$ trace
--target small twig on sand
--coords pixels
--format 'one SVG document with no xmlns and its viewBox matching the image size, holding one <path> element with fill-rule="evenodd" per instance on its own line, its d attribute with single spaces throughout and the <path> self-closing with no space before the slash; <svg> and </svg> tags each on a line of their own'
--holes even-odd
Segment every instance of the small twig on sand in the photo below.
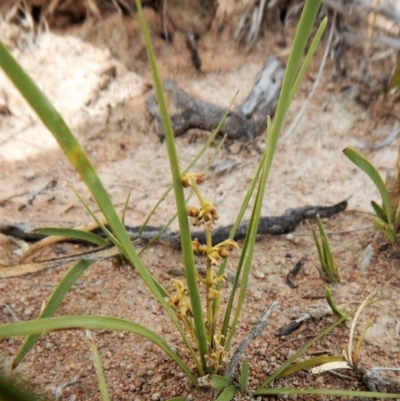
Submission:
<svg viewBox="0 0 400 401">
<path fill-rule="evenodd" d="M 250 343 L 263 332 L 268 321 L 269 317 L 272 312 L 278 305 L 277 301 L 274 301 L 271 305 L 263 314 L 260 318 L 258 322 L 253 326 L 250 332 L 240 344 L 228 365 L 225 372 L 225 378 L 232 379 L 233 375 L 242 356 L 242 355 Z"/>
</svg>

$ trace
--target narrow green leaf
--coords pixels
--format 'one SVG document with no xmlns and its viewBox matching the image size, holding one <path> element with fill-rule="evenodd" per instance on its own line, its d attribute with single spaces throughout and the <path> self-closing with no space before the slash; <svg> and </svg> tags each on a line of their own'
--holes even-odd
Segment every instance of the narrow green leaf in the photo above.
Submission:
<svg viewBox="0 0 400 401">
<path fill-rule="evenodd" d="M 235 273 L 235 277 L 230 294 L 228 302 L 225 309 L 223 323 L 221 327 L 221 345 L 224 345 L 226 351 L 228 351 L 230 346 L 230 342 L 226 341 L 228 329 L 230 325 L 230 320 L 237 289 L 239 288 L 241 280 L 240 278 L 242 270 L 241 269 L 241 263 L 239 263 Z M 230 232 L 229 239 L 233 239 L 246 211 L 259 179 L 262 169 L 265 152 L 255 174 L 243 201 L 241 207 Z M 225 272 L 226 260 L 220 267 L 218 271 L 218 276 L 221 276 Z M 246 243 L 243 243 L 241 254 L 246 251 L 245 250 Z M 217 289 L 220 290 L 222 283 L 218 283 Z"/>
<path fill-rule="evenodd" d="M 313 235 L 314 239 L 318 254 L 319 260 L 322 267 L 324 263 L 324 257 L 321 246 L 315 231 L 313 229 Z"/>
<path fill-rule="evenodd" d="M 253 392 L 253 395 L 309 395 L 332 396 L 338 396 L 362 398 L 382 398 L 395 399 L 400 397 L 400 394 L 383 393 L 364 391 L 339 390 L 329 389 L 309 389 L 287 388 L 261 388 Z"/>
<path fill-rule="evenodd" d="M 263 382 L 260 388 L 264 388 L 272 382 L 292 363 L 317 341 L 346 319 L 354 313 L 350 313 L 338 319 L 333 323 L 324 329 L 317 335 L 309 341 L 302 347 L 293 355 L 289 358 L 272 374 Z"/>
<path fill-rule="evenodd" d="M 195 333 L 200 355 L 202 368 L 199 374 L 210 373 L 205 356 L 208 354 L 208 350 L 206 332 L 202 309 L 201 300 L 198 286 L 188 218 L 186 212 L 186 208 L 178 157 L 175 145 L 174 135 L 161 82 L 151 41 L 140 0 L 136 0 L 136 6 L 141 27 L 145 43 L 150 66 L 152 71 L 154 86 L 159 107 L 160 115 L 170 162 L 170 166 L 178 216 L 182 252 L 185 276 L 188 289 L 195 327 Z"/>
<path fill-rule="evenodd" d="M 346 316 L 346 312 L 345 312 L 339 308 L 338 308 L 333 299 L 332 296 L 331 292 L 329 288 L 326 288 L 325 292 L 325 296 L 328 304 L 331 308 L 334 314 L 339 318 L 345 317 Z"/>
<path fill-rule="evenodd" d="M 100 392 L 102 396 L 102 400 L 105 401 L 110 401 L 110 397 L 108 391 L 106 382 L 100 356 L 96 345 L 89 330 L 87 330 L 87 337 L 89 338 L 91 350 L 92 350 L 93 360 L 98 380 Z"/>
<path fill-rule="evenodd" d="M 225 349 L 229 348 L 236 326 L 240 313 L 246 291 L 248 277 L 250 269 L 259 220 L 267 181 L 272 164 L 279 137 L 282 129 L 283 123 L 291 101 L 291 92 L 294 86 L 297 74 L 299 70 L 303 53 L 322 0 L 306 0 L 296 32 L 284 76 L 281 91 L 278 102 L 274 119 L 272 125 L 270 119 L 267 120 L 267 143 L 265 154 L 260 163 L 260 168 L 262 168 L 262 173 L 253 210 L 238 266 L 237 276 L 238 278 L 243 265 L 242 282 L 238 297 L 236 309 L 231 325 L 231 328 L 224 345 Z M 228 303 L 222 330 L 227 332 L 229 324 L 228 320 L 230 316 L 232 304 Z"/>
<path fill-rule="evenodd" d="M 53 292 L 39 316 L 40 319 L 53 316 L 61 303 L 71 288 L 79 278 L 95 261 L 85 260 L 81 260 L 73 266 L 59 283 Z M 17 354 L 12 363 L 12 369 L 15 369 L 36 343 L 41 334 L 30 334 L 25 340 L 19 349 Z"/>
<path fill-rule="evenodd" d="M 317 357 L 311 358 L 298 363 L 291 366 L 285 369 L 278 377 L 281 378 L 287 377 L 296 373 L 301 370 L 321 365 L 329 362 L 346 361 L 346 359 L 342 356 L 319 356 Z"/>
<path fill-rule="evenodd" d="M 298 74 L 295 82 L 291 91 L 290 97 L 292 101 L 297 92 L 304 77 L 307 71 L 313 57 L 317 49 L 321 39 L 325 31 L 328 22 L 328 18 L 326 16 L 322 21 L 316 33 L 308 51 L 304 61 Z"/>
<path fill-rule="evenodd" d="M 375 228 L 385 234 L 391 243 L 391 245 L 395 243 L 397 239 L 397 235 L 393 228 L 387 223 L 378 218 L 374 219 L 374 224 Z"/>
<path fill-rule="evenodd" d="M 84 231 L 76 229 L 70 228 L 61 228 L 41 227 L 33 231 L 43 235 L 48 235 L 60 236 L 69 238 L 76 239 L 92 243 L 100 247 L 109 245 L 109 243 L 101 237 L 91 232 Z"/>
<path fill-rule="evenodd" d="M 211 387 L 217 389 L 222 390 L 232 385 L 232 382 L 230 380 L 223 376 L 215 374 L 213 374 L 212 376 L 211 374 L 210 383 Z"/>
<path fill-rule="evenodd" d="M 384 211 L 375 201 L 371 201 L 371 205 L 373 208 L 375 212 L 377 217 L 382 220 L 382 221 L 387 222 L 387 216 Z"/>
<path fill-rule="evenodd" d="M 130 191 L 127 196 L 126 201 L 125 200 L 124 206 L 122 210 L 121 217 L 121 221 L 124 226 L 125 224 L 125 217 L 129 202 L 130 198 Z"/>
<path fill-rule="evenodd" d="M 321 265 L 321 269 L 324 277 L 327 282 L 332 283 L 337 283 L 339 280 L 339 274 L 336 267 L 332 254 L 330 246 L 326 232 L 323 224 L 321 218 L 317 215 L 317 222 L 319 231 L 321 238 L 321 245 L 319 242 L 315 233 L 313 231 L 314 238 L 316 245 Z"/>
<path fill-rule="evenodd" d="M 170 356 L 195 385 L 197 388 L 197 380 L 191 371 L 186 365 L 165 341 L 161 337 L 149 330 L 137 324 L 119 318 L 104 316 L 64 316 L 62 317 L 54 317 L 28 321 L 24 322 L 8 323 L 0 326 L 0 338 L 5 338 L 28 335 L 37 334 L 55 330 L 70 329 L 107 330 L 125 331 L 131 333 L 137 334 L 146 338 L 161 348 L 166 354 Z"/>
<path fill-rule="evenodd" d="M 247 389 L 248 385 L 249 375 L 248 376 L 249 370 L 249 365 L 247 357 L 243 362 L 241 367 L 240 386 L 241 393 L 244 394 Z"/>
<path fill-rule="evenodd" d="M 224 390 L 218 397 L 216 400 L 217 401 L 229 401 L 233 399 L 235 395 L 236 391 L 236 386 L 232 385 Z"/>
<path fill-rule="evenodd" d="M 349 147 L 345 149 L 344 148 L 343 152 L 352 162 L 368 175 L 378 190 L 381 196 L 382 202 L 384 206 L 384 211 L 387 216 L 387 223 L 392 225 L 394 218 L 392 207 L 390 203 L 390 199 L 388 191 L 384 182 L 380 175 L 371 162 L 353 148 Z"/>
</svg>

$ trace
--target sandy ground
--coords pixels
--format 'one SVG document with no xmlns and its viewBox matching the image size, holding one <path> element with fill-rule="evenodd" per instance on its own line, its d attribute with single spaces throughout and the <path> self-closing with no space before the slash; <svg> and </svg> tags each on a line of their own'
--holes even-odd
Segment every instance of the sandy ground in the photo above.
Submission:
<svg viewBox="0 0 400 401">
<path fill-rule="evenodd" d="M 368 179 L 344 157 L 341 150 L 359 140 L 375 142 L 385 137 L 392 128 L 398 108 L 395 98 L 374 94 L 351 78 L 337 75 L 332 61 L 328 60 L 319 88 L 302 118 L 290 136 L 280 144 L 271 173 L 263 207 L 263 215 L 279 215 L 289 208 L 312 204 L 332 204 L 351 196 L 348 210 L 328 220 L 326 224 L 342 282 L 330 287 L 336 302 L 347 310 L 353 309 L 372 291 L 378 287 L 381 301 L 367 310 L 361 318 L 359 331 L 371 317 L 375 323 L 367 332 L 361 356 L 362 367 L 398 366 L 400 361 L 399 302 L 400 269 L 397 246 L 387 249 L 384 238 L 374 241 L 370 201 L 379 197 Z M 121 208 L 129 191 L 131 196 L 126 219 L 128 224 L 139 225 L 171 181 L 165 145 L 155 134 L 145 103 L 151 79 L 136 16 L 126 18 L 113 14 L 96 23 L 90 20 L 61 32 L 51 31 L 34 37 L 16 26 L 2 23 L 0 35 L 18 60 L 49 97 L 75 133 L 99 173 L 115 204 Z M 52 225 L 73 226 L 91 221 L 69 187 L 70 182 L 94 209 L 95 204 L 53 139 L 2 73 L 0 73 L 0 220 L 11 222 L 28 222 L 35 226 Z M 251 366 L 250 387 L 255 389 L 269 373 L 302 345 L 304 341 L 334 320 L 332 315 L 308 322 L 289 336 L 277 337 L 273 334 L 293 318 L 311 310 L 325 308 L 324 292 L 325 286 L 315 267 L 318 263 L 311 233 L 315 221 L 299 226 L 292 237 L 261 238 L 257 245 L 248 293 L 233 350 L 261 313 L 276 299 L 279 305 L 264 333 L 250 347 L 247 353 Z M 193 68 L 181 34 L 177 32 L 171 44 L 159 38 L 159 24 L 156 14 L 147 11 L 162 77 L 173 79 L 194 96 L 226 107 L 238 90 L 238 104 L 245 98 L 267 56 L 275 53 L 285 64 L 293 29 L 273 35 L 269 30 L 247 54 L 232 41 L 232 29 L 210 30 L 198 42 L 204 70 L 200 73 Z M 103 331 L 94 333 L 103 362 L 108 386 L 113 400 L 160 400 L 175 396 L 187 396 L 192 400 L 215 399 L 213 391 L 197 392 L 163 353 L 146 340 L 125 334 Z M 141 282 L 136 271 L 128 267 L 114 269 L 109 262 L 100 262 L 87 271 L 66 298 L 57 315 L 90 314 L 113 315 L 140 323 L 162 335 L 187 359 L 178 338 L 165 315 Z M 82 331 L 47 334 L 41 337 L 38 344 L 16 371 L 37 388 L 43 389 L 62 400 L 100 400 L 89 344 Z M 218 207 L 221 225 L 232 223 L 256 168 L 265 140 L 262 136 L 250 142 L 227 141 L 216 161 L 236 165 L 224 174 L 209 173 L 202 192 Z M 64 266 L 28 277 L 0 280 L 1 323 L 37 318 L 41 306 L 68 268 Z M 170 290 L 172 277 L 166 272 L 180 264 L 180 253 L 164 244 L 156 244 L 143 255 L 144 264 Z M 278 381 L 274 386 L 365 389 L 361 381 L 341 379 L 328 373 L 317 376 L 305 371 L 288 379 Z M 185 166 L 202 147 L 210 133 L 194 130 L 176 140 L 181 166 Z M 314 346 L 309 354 L 316 355 L 322 352 L 337 354 L 347 345 L 349 323 L 338 328 Z M 324 41 L 314 63 L 290 109 L 286 128 L 295 117 L 312 87 L 324 47 Z M 396 164 L 398 145 L 396 141 L 380 150 L 364 152 L 383 174 Z M 17 338 L 1 341 L 0 357 L 6 370 L 23 339 Z M 0 235 L 0 256 L 3 261 L 14 260 L 21 250 L 10 238 Z M 151 221 L 153 225 L 163 224 L 173 212 L 173 200 L 171 196 L 163 202 Z M 360 49 L 353 47 L 344 49 L 343 59 L 349 71 L 357 71 Z M 285 283 L 285 277 L 301 257 L 306 257 L 305 266 L 295 280 L 297 288 L 291 289 Z M 375 252 L 370 265 L 362 271 L 359 263 L 367 244 L 372 244 Z M 77 250 L 71 244 L 59 244 L 45 252 L 43 258 Z M 197 168 L 201 171 L 213 155 L 214 144 Z M 238 258 L 238 253 L 229 260 L 228 269 L 234 271 Z M 383 64 L 376 63 L 371 70 L 382 68 Z M 361 94 L 354 97 L 355 87 Z"/>
</svg>

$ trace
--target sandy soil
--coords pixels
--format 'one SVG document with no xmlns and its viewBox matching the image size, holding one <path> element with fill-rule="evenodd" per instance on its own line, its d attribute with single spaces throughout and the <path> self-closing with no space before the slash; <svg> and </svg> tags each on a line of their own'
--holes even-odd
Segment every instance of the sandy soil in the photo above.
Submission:
<svg viewBox="0 0 400 401">
<path fill-rule="evenodd" d="M 328 60 L 320 85 L 305 114 L 291 135 L 279 145 L 269 182 L 263 209 L 263 215 L 279 215 L 289 208 L 312 204 L 332 204 L 352 196 L 347 211 L 328 220 L 326 224 L 342 282 L 330 287 L 336 302 L 347 310 L 353 309 L 372 291 L 378 287 L 381 301 L 367 310 L 360 319 L 359 331 L 371 317 L 375 323 L 367 333 L 361 356 L 362 367 L 398 366 L 400 361 L 399 300 L 400 271 L 398 247 L 387 248 L 382 237 L 374 242 L 370 201 L 380 199 L 369 180 L 342 155 L 342 149 L 360 140 L 375 142 L 385 137 L 392 128 L 399 109 L 396 98 L 374 93 L 355 80 L 363 49 L 345 47 L 342 57 L 348 71 L 347 78 L 338 74 L 332 61 Z M 151 80 L 136 15 L 126 18 L 115 13 L 96 22 L 89 20 L 59 32 L 52 30 L 34 37 L 15 25 L 1 23 L 0 36 L 58 109 L 79 139 L 107 187 L 115 205 L 122 206 L 129 191 L 131 195 L 127 216 L 127 224 L 138 225 L 169 184 L 170 177 L 165 146 L 155 134 L 145 103 Z M 73 226 L 91 221 L 69 188 L 68 181 L 85 197 L 91 207 L 97 207 L 53 139 L 2 73 L 0 73 L 0 204 L 0 220 L 11 222 L 28 222 L 35 226 L 52 225 Z M 264 333 L 250 347 L 247 353 L 251 366 L 250 387 L 254 388 L 308 338 L 333 321 L 332 315 L 308 322 L 287 337 L 275 337 L 274 332 L 294 318 L 309 310 L 325 308 L 324 292 L 325 286 L 315 267 L 318 262 L 311 231 L 315 223 L 301 225 L 291 237 L 261 238 L 256 247 L 248 293 L 233 350 L 259 316 L 275 299 L 279 305 Z M 285 64 L 294 27 L 274 35 L 271 27 L 247 54 L 232 41 L 232 26 L 208 31 L 198 42 L 204 70 L 199 74 L 193 67 L 181 33 L 177 32 L 172 43 L 161 40 L 158 16 L 153 11 L 147 11 L 162 77 L 173 79 L 194 96 L 226 106 L 238 90 L 238 104 L 245 98 L 266 58 L 275 53 Z M 126 334 L 103 331 L 93 333 L 102 358 L 108 386 L 113 400 L 162 400 L 174 396 L 185 396 L 192 400 L 216 399 L 212 391 L 195 391 L 183 374 L 150 342 Z M 187 359 L 178 338 L 165 315 L 141 282 L 136 271 L 129 267 L 113 268 L 110 262 L 100 262 L 87 271 L 68 295 L 57 315 L 93 314 L 117 316 L 140 323 L 162 335 Z M 45 334 L 16 371 L 33 385 L 61 400 L 100 400 L 89 344 L 82 331 Z M 221 226 L 233 222 L 266 142 L 261 136 L 250 143 L 227 141 L 217 159 L 217 163 L 237 163 L 231 170 L 221 174 L 209 173 L 203 192 L 219 209 Z M 43 303 L 69 268 L 65 266 L 26 277 L 0 281 L 1 323 L 36 318 Z M 150 272 L 171 290 L 171 276 L 166 272 L 180 264 L 180 253 L 164 244 L 156 244 L 142 257 Z M 274 384 L 284 386 L 365 389 L 361 380 L 347 380 L 327 374 L 315 376 L 306 371 Z M 194 130 L 176 140 L 182 167 L 186 165 L 203 145 L 209 133 Z M 309 354 L 338 353 L 347 345 L 349 325 L 345 323 L 314 346 Z M 383 174 L 395 165 L 399 145 L 396 141 L 380 150 L 364 152 Z M 325 41 L 290 110 L 286 126 L 295 118 L 312 86 L 324 48 Z M 4 368 L 8 369 L 22 339 L 2 340 L 0 355 Z M 0 256 L 3 261 L 15 260 L 21 250 L 11 238 L 0 235 Z M 154 226 L 166 222 L 173 211 L 173 200 L 171 196 L 163 202 L 151 221 Z M 305 266 L 295 280 L 297 288 L 291 289 L 285 283 L 285 276 L 302 256 L 306 258 Z M 40 255 L 46 257 L 76 251 L 76 245 L 59 244 Z M 359 262 L 368 243 L 375 249 L 371 264 L 361 271 Z M 201 172 L 213 154 L 213 146 L 198 167 Z M 237 253 L 229 260 L 228 269 L 234 271 L 238 258 Z M 383 62 L 370 63 L 373 73 L 385 66 Z"/>
</svg>

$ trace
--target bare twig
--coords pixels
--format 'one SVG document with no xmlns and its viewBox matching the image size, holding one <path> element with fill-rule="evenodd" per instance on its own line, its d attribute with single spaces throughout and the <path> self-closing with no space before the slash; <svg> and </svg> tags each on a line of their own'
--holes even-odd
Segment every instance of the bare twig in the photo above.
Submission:
<svg viewBox="0 0 400 401">
<path fill-rule="evenodd" d="M 269 317 L 272 312 L 278 305 L 277 301 L 274 301 L 271 305 L 263 314 L 260 318 L 258 322 L 253 326 L 250 332 L 240 344 L 228 365 L 225 372 L 225 378 L 232 379 L 233 375 L 242 356 L 244 352 L 250 343 L 263 332 L 268 321 Z"/>
</svg>

